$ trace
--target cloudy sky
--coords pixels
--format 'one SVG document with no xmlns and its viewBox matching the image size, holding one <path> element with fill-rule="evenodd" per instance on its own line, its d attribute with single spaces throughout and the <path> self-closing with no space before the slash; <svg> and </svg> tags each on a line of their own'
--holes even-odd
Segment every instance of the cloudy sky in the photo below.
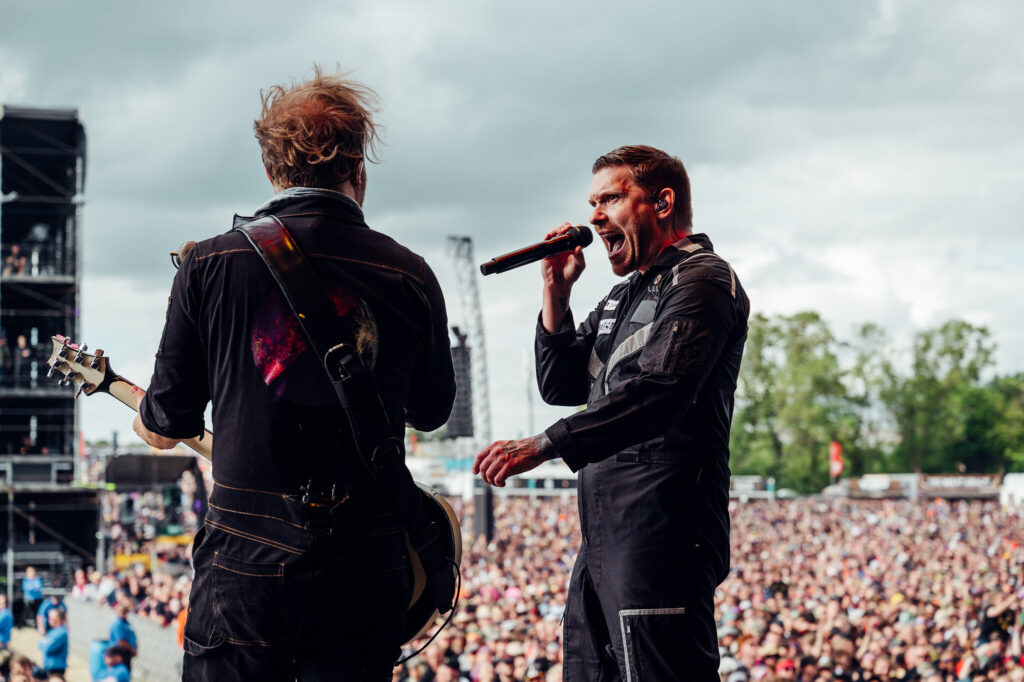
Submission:
<svg viewBox="0 0 1024 682">
<path fill-rule="evenodd" d="M 860 322 L 879 322 L 898 344 L 916 331 L 957 317 L 988 326 L 996 343 L 999 373 L 1024 371 L 1024 190 L 1024 40 L 1024 4 L 1014 1 L 969 2 L 820 0 L 815 2 L 494 2 L 490 0 L 267 3 L 152 3 L 0 0 L 0 103 L 78 107 L 87 130 L 89 151 L 84 226 L 83 328 L 85 342 L 105 348 L 116 370 L 146 385 L 173 272 L 166 254 L 186 239 L 200 239 L 227 230 L 233 213 L 249 214 L 271 194 L 251 131 L 261 88 L 309 74 L 312 63 L 349 71 L 379 92 L 386 144 L 381 165 L 371 167 L 365 209 L 369 223 L 426 256 L 446 291 L 452 323 L 464 321 L 446 235 L 471 235 L 478 262 L 536 240 L 560 221 L 586 222 L 590 164 L 596 156 L 622 144 L 653 144 L 681 157 L 692 176 L 695 230 L 706 232 L 742 277 L 755 311 L 770 314 L 817 309 L 842 337 Z M 522 435 L 528 430 L 526 354 L 540 298 L 538 266 L 480 279 L 495 437 Z M 89 439 L 128 436 L 131 415 L 102 395 L 84 402 L 81 423 Z M 573 296 L 575 310 L 586 311 L 615 281 L 599 243 L 587 250 L 589 267 Z M 536 431 L 562 412 L 541 407 L 534 392 Z"/>
</svg>

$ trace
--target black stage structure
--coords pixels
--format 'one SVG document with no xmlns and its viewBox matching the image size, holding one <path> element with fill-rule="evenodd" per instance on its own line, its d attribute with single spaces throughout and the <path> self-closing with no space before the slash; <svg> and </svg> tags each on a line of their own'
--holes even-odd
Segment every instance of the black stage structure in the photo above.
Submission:
<svg viewBox="0 0 1024 682">
<path fill-rule="evenodd" d="M 48 109 L 4 105 L 0 114 L 0 506 L 0 536 L 6 569 L 0 579 L 13 607 L 19 603 L 20 581 L 27 566 L 35 566 L 49 592 L 60 593 L 76 567 L 95 564 L 100 510 L 98 490 L 75 487 L 78 444 L 77 412 L 72 390 L 46 377 L 51 335 L 61 333 L 76 339 L 79 333 L 80 238 L 79 223 L 85 176 L 85 132 L 76 109 Z"/>
</svg>

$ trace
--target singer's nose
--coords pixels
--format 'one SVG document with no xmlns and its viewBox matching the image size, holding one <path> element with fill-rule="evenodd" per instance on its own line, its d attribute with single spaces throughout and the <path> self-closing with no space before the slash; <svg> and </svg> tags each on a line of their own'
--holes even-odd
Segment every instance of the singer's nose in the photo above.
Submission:
<svg viewBox="0 0 1024 682">
<path fill-rule="evenodd" d="M 593 208 L 592 214 L 590 220 L 591 224 L 598 226 L 602 224 L 607 221 L 607 217 L 598 205 Z"/>
</svg>

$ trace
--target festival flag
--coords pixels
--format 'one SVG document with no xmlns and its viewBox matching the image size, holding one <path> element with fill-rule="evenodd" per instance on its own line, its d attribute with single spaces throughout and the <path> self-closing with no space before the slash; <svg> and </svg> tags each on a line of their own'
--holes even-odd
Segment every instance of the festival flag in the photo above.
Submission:
<svg viewBox="0 0 1024 682">
<path fill-rule="evenodd" d="M 844 469 L 844 461 L 842 455 L 842 447 L 840 443 L 836 441 L 831 441 L 829 448 L 830 472 L 831 477 L 838 478 L 842 473 Z"/>
</svg>

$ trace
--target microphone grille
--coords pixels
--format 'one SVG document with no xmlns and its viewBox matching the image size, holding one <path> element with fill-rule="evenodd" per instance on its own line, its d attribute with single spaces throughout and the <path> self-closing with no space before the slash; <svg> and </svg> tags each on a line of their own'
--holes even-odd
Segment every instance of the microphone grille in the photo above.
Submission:
<svg viewBox="0 0 1024 682">
<path fill-rule="evenodd" d="M 589 246 L 593 240 L 593 233 L 587 226 L 581 225 L 573 227 L 573 232 L 575 233 L 574 240 L 577 245 L 584 247 Z"/>
</svg>

